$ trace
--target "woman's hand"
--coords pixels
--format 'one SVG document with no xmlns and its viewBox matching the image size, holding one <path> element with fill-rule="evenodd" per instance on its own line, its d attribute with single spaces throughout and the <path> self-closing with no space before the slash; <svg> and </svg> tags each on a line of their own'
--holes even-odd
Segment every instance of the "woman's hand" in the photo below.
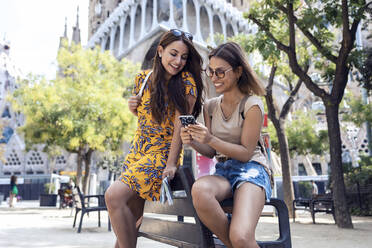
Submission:
<svg viewBox="0 0 372 248">
<path fill-rule="evenodd" d="M 136 95 L 137 96 L 130 96 L 128 100 L 128 106 L 130 111 L 135 115 L 137 115 L 137 108 L 141 101 L 141 97 Z"/>
<path fill-rule="evenodd" d="M 193 140 L 194 140 L 202 144 L 207 144 L 212 140 L 213 136 L 209 131 L 207 127 L 199 123 L 196 124 L 187 126 L 186 129 L 191 136 Z"/>
<path fill-rule="evenodd" d="M 166 176 L 167 177 L 171 180 L 173 179 L 177 170 L 177 166 L 173 164 L 172 165 L 168 164 L 167 165 L 163 171 L 162 178 L 163 180 Z"/>
<path fill-rule="evenodd" d="M 183 144 L 189 144 L 187 145 L 191 144 L 192 140 L 192 138 L 187 128 L 185 127 L 181 127 L 181 131 L 180 133 L 181 139 Z"/>
</svg>

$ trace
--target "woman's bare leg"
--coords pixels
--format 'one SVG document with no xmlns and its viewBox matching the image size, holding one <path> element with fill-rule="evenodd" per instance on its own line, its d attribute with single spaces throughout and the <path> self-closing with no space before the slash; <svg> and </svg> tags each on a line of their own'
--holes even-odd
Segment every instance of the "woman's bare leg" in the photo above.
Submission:
<svg viewBox="0 0 372 248">
<path fill-rule="evenodd" d="M 137 228 L 137 221 L 142 217 L 143 213 L 144 201 L 142 198 L 138 197 L 136 193 L 132 190 L 125 184 L 119 181 L 116 181 L 109 187 L 105 194 L 106 203 L 110 217 L 111 223 L 117 238 L 117 242 L 115 247 L 126 248 L 136 248 L 137 236 L 138 231 Z"/>
<path fill-rule="evenodd" d="M 14 196 L 13 193 L 10 192 L 9 197 L 9 207 L 13 207 L 13 200 Z"/>
<path fill-rule="evenodd" d="M 231 192 L 231 188 L 230 184 L 225 178 L 217 176 L 206 176 L 197 180 L 194 184 L 192 188 L 192 192 L 193 204 L 199 217 L 201 220 L 227 247 L 231 248 L 233 247 L 229 239 L 229 225 L 228 220 L 225 213 L 221 207 L 219 202 L 227 198 L 232 196 Z"/>
<path fill-rule="evenodd" d="M 260 187 L 251 183 L 247 182 L 242 185 L 235 191 L 234 195 L 234 199 L 233 212 L 232 219 L 230 227 L 230 235 L 229 233 L 230 240 L 234 248 L 259 248 L 259 247 L 255 239 L 255 230 L 263 208 L 265 203 L 265 191 Z"/>
</svg>

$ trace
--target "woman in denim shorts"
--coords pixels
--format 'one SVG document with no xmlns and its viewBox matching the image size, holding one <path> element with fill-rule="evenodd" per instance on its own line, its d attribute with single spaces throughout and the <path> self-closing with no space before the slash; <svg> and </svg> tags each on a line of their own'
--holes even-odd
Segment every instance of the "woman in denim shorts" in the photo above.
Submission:
<svg viewBox="0 0 372 248">
<path fill-rule="evenodd" d="M 240 46 L 232 41 L 219 46 L 209 54 L 209 65 L 206 70 L 206 74 L 212 81 L 219 96 L 208 100 L 204 106 L 204 117 L 205 125 L 198 123 L 181 128 L 181 138 L 184 144 L 189 144 L 197 151 L 203 155 L 211 158 L 216 156 L 217 162 L 215 175 L 201 177 L 193 184 L 192 191 L 193 203 L 200 219 L 227 247 L 259 247 L 255 239 L 255 229 L 265 203 L 270 200 L 271 192 L 271 186 L 270 182 L 271 174 L 265 157 L 259 144 L 264 112 L 263 104 L 259 96 L 265 95 L 265 90 L 256 77 L 248 63 Z M 231 197 L 234 197 L 233 211 L 231 223 L 218 202 Z"/>
</svg>

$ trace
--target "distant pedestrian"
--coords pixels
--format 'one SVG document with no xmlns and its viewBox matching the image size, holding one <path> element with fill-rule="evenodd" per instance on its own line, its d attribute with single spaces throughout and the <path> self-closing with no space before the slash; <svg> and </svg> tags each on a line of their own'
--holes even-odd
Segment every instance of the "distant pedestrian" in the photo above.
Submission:
<svg viewBox="0 0 372 248">
<path fill-rule="evenodd" d="M 316 196 L 317 194 L 318 196 L 318 188 L 315 182 L 313 181 L 315 180 L 311 180 L 312 188 L 312 197 Z"/>
<path fill-rule="evenodd" d="M 17 176 L 13 175 L 12 175 L 10 180 L 10 184 L 9 201 L 9 207 L 14 207 L 14 204 L 17 198 L 18 193 L 17 180 Z"/>
</svg>

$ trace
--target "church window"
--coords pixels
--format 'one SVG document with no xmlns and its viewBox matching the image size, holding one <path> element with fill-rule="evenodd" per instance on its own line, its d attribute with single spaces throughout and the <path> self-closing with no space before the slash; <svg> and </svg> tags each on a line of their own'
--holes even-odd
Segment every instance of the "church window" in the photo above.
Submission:
<svg viewBox="0 0 372 248">
<path fill-rule="evenodd" d="M 14 130 L 10 127 L 5 127 L 3 131 L 3 135 L 2 133 L 3 138 L 0 139 L 0 143 L 4 143 L 7 144 L 12 136 L 14 132 Z"/>
<path fill-rule="evenodd" d="M 307 174 L 304 164 L 300 163 L 299 165 L 298 163 L 298 175 L 301 176 L 306 176 Z"/>
<path fill-rule="evenodd" d="M 318 175 L 322 175 L 321 164 L 319 163 L 312 163 L 312 165 L 317 174 Z"/>
<path fill-rule="evenodd" d="M 9 112 L 9 108 L 10 107 L 6 106 L 3 112 L 1 117 L 4 118 L 11 118 L 10 111 Z"/>
<path fill-rule="evenodd" d="M 18 155 L 15 151 L 14 148 L 12 151 L 6 159 L 5 165 L 8 166 L 17 166 L 21 165 L 20 159 Z"/>
</svg>

